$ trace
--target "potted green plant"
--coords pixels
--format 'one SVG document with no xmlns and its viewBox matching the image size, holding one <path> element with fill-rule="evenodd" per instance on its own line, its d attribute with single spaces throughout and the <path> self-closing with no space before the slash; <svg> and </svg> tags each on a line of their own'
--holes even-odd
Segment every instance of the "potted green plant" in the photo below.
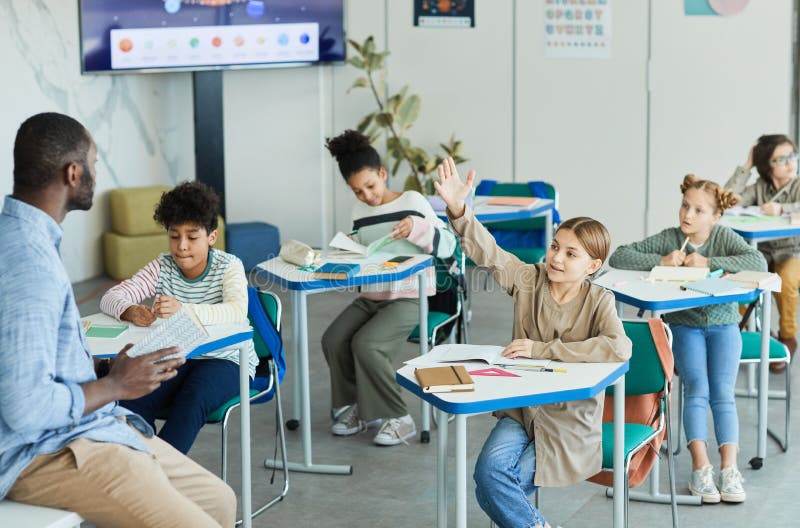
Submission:
<svg viewBox="0 0 800 528">
<path fill-rule="evenodd" d="M 361 43 L 348 39 L 349 46 L 356 52 L 346 60 L 350 65 L 364 72 L 364 76 L 357 77 L 348 91 L 359 88 L 369 89 L 375 101 L 377 109 L 361 118 L 357 125 L 357 129 L 368 136 L 373 144 L 385 137 L 386 155 L 384 163 L 392 176 L 396 175 L 405 161 L 411 171 L 404 183 L 404 190 L 415 190 L 427 195 L 434 195 L 433 180 L 437 166 L 447 157 L 452 157 L 457 165 L 468 160 L 461 156 L 462 142 L 452 134 L 448 142 L 439 145 L 444 154 L 431 155 L 423 148 L 412 145 L 407 133 L 419 115 L 421 104 L 420 96 L 409 92 L 409 85 L 405 85 L 397 92 L 390 95 L 386 84 L 387 72 L 385 59 L 391 52 L 376 50 L 374 36 L 369 36 Z"/>
</svg>

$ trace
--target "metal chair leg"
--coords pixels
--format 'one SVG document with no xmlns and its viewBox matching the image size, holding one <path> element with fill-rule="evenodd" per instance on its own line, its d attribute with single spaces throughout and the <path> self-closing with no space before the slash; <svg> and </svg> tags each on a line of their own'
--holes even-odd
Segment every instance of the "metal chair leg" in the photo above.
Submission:
<svg viewBox="0 0 800 528">
<path fill-rule="evenodd" d="M 671 413 L 669 407 L 668 392 L 665 403 L 665 413 L 667 437 L 667 459 L 669 479 L 673 528 L 678 528 L 678 518 L 677 505 L 674 463 L 672 449 Z"/>
</svg>

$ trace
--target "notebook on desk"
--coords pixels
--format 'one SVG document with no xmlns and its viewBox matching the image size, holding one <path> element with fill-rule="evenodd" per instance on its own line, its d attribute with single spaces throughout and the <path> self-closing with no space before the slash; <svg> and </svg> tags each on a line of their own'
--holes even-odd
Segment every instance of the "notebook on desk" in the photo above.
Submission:
<svg viewBox="0 0 800 528">
<path fill-rule="evenodd" d="M 720 278 L 710 278 L 702 280 L 687 282 L 680 287 L 685 290 L 695 291 L 706 295 L 717 296 L 734 295 L 748 292 L 752 290 L 743 287 L 735 282 Z"/>
</svg>

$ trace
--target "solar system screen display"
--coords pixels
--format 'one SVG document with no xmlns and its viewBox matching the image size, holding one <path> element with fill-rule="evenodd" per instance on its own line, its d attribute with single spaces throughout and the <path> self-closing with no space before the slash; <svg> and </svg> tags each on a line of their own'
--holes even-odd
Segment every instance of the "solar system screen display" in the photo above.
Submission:
<svg viewBox="0 0 800 528">
<path fill-rule="evenodd" d="M 171 69 L 197 70 L 239 67 L 261 67 L 344 61 L 345 51 L 343 0 L 79 0 L 82 72 L 122 72 Z"/>
</svg>

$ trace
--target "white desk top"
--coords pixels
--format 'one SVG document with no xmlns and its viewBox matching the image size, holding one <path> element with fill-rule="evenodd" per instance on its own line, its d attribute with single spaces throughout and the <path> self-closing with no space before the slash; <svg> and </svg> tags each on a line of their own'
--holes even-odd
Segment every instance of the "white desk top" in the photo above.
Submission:
<svg viewBox="0 0 800 528">
<path fill-rule="evenodd" d="M 477 220 L 482 223 L 488 223 L 511 220 L 515 220 L 533 218 L 541 215 L 555 208 L 555 204 L 552 199 L 537 198 L 532 207 L 510 206 L 503 206 L 485 205 L 492 198 L 498 198 L 495 196 L 476 196 L 472 205 L 473 212 Z M 447 222 L 448 220 L 445 211 L 436 211 L 437 216 Z"/>
<path fill-rule="evenodd" d="M 65 528 L 73 528 L 80 525 L 83 520 L 81 516 L 76 513 L 39 506 L 28 505 L 6 500 L 0 501 L 0 525 L 7 527 Z"/>
<path fill-rule="evenodd" d="M 218 350 L 222 350 L 252 338 L 253 332 L 252 328 L 246 324 L 222 324 L 220 325 L 209 325 L 204 327 L 209 334 L 209 339 L 189 353 L 186 357 L 192 357 L 209 353 Z M 126 344 L 131 343 L 135 344 L 151 331 L 153 327 L 137 327 L 128 322 L 128 330 L 115 339 L 86 337 L 91 354 L 96 357 L 114 357 Z M 120 324 L 117 320 L 105 314 L 98 313 L 85 317 L 98 325 L 108 324 Z"/>
<path fill-rule="evenodd" d="M 720 223 L 730 228 L 744 238 L 749 241 L 769 240 L 794 236 L 800 236 L 800 225 L 791 225 L 789 218 L 783 216 L 773 217 L 757 217 L 744 215 L 740 216 L 723 215 Z"/>
<path fill-rule="evenodd" d="M 362 285 L 397 281 L 415 274 L 424 269 L 433 265 L 433 256 L 426 254 L 419 254 L 394 268 L 385 268 L 380 264 L 391 255 L 383 255 L 376 258 L 362 259 L 336 259 L 336 261 L 362 263 L 362 267 L 359 273 L 345 280 L 337 280 L 319 279 L 315 277 L 313 272 L 301 270 L 296 266 L 285 261 L 279 257 L 274 258 L 259 264 L 255 268 L 260 277 L 277 283 L 291 290 L 324 290 L 345 287 L 353 287 Z"/>
<path fill-rule="evenodd" d="M 716 304 L 723 304 L 731 302 L 752 302 L 758 298 L 760 291 L 755 289 L 740 294 L 720 296 L 711 296 L 692 291 L 681 290 L 677 282 L 660 281 L 651 283 L 644 280 L 650 273 L 645 271 L 621 270 L 611 268 L 606 273 L 595 279 L 594 283 L 613 292 L 617 300 L 626 304 L 647 310 L 665 312 Z"/>
<path fill-rule="evenodd" d="M 481 376 L 472 375 L 476 391 L 464 392 L 434 393 L 423 393 L 416 380 L 413 366 L 405 365 L 397 371 L 396 378 L 400 385 L 440 409 L 452 414 L 468 414 L 590 398 L 611 384 L 629 369 L 628 362 L 602 363 L 564 363 L 553 361 L 547 367 L 567 369 L 567 373 L 551 372 L 527 372 L 519 370 L 507 370 L 520 377 Z M 469 371 L 488 368 L 488 364 L 481 362 L 461 362 L 450 365 L 462 364 Z"/>
</svg>

